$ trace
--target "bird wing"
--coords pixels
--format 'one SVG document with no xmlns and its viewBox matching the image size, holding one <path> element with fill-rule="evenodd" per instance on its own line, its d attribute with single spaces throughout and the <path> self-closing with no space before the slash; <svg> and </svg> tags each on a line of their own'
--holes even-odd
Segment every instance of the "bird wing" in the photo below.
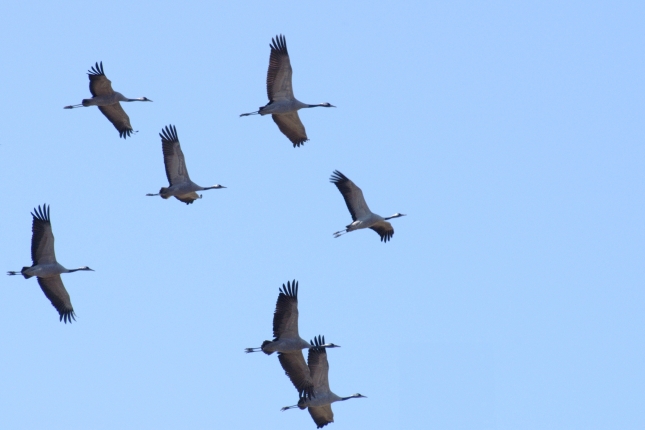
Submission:
<svg viewBox="0 0 645 430">
<path fill-rule="evenodd" d="M 54 247 L 54 238 L 50 222 L 49 209 L 47 205 L 36 207 L 32 213 L 33 220 L 32 223 L 32 238 L 31 253 L 33 265 L 42 264 L 56 263 Z"/>
<path fill-rule="evenodd" d="M 361 189 L 343 174 L 337 170 L 335 170 L 330 178 L 330 182 L 334 183 L 342 194 L 353 221 L 371 214 L 371 212 L 365 200 Z"/>
<path fill-rule="evenodd" d="M 130 123 L 129 117 L 123 109 L 119 102 L 110 105 L 102 106 L 98 106 L 98 108 L 104 115 L 114 126 L 119 132 L 120 137 L 124 138 L 124 139 L 131 135 L 133 131 L 133 129 Z"/>
<path fill-rule="evenodd" d="M 308 365 L 311 377 L 314 384 L 314 390 L 317 392 L 329 392 L 329 387 L 328 376 L 329 366 L 326 352 L 326 348 L 313 347 L 309 349 L 308 358 Z"/>
<path fill-rule="evenodd" d="M 38 277 L 37 279 L 40 286 L 45 295 L 56 309 L 60 316 L 59 320 L 66 323 L 75 320 L 75 316 L 70 297 L 63 284 L 60 275 L 57 275 L 49 277 Z"/>
<path fill-rule="evenodd" d="M 171 125 L 165 127 L 160 134 L 162 141 L 162 148 L 164 157 L 164 161 L 167 178 L 171 186 L 174 185 L 190 181 L 189 175 L 187 171 L 184 155 L 181 148 L 175 126 Z"/>
<path fill-rule="evenodd" d="M 88 76 L 90 81 L 89 88 L 91 93 L 93 97 L 99 96 L 103 96 L 112 94 L 114 92 L 111 86 L 111 81 L 105 76 L 102 64 L 97 62 L 88 72 Z"/>
<path fill-rule="evenodd" d="M 300 120 L 297 111 L 293 111 L 285 114 L 271 114 L 274 121 L 278 126 L 281 132 L 292 142 L 294 147 L 298 147 L 303 144 L 308 140 L 304 126 Z"/>
<path fill-rule="evenodd" d="M 389 222 L 385 221 L 380 221 L 369 228 L 378 233 L 380 237 L 382 242 L 386 242 L 390 240 L 394 234 L 394 230 L 392 226 Z"/>
<path fill-rule="evenodd" d="M 278 340 L 283 336 L 287 338 L 299 338 L 298 325 L 298 318 L 299 314 L 298 310 L 297 291 L 297 283 L 295 280 L 292 284 L 287 282 L 287 287 L 283 286 L 276 303 L 276 307 L 273 320 L 273 326 L 274 340 Z"/>
<path fill-rule="evenodd" d="M 314 386 L 310 374 L 310 372 L 303 355 L 302 350 L 296 350 L 298 351 L 284 352 L 279 352 L 278 357 L 283 369 L 299 393 L 299 397 L 305 397 L 312 398 Z"/>
<path fill-rule="evenodd" d="M 175 198 L 187 204 L 191 204 L 196 200 L 202 198 L 196 192 L 192 192 L 190 193 L 178 196 L 175 196 Z"/>
<path fill-rule="evenodd" d="M 333 420 L 333 412 L 331 408 L 331 403 L 323 406 L 311 406 L 307 408 L 318 429 L 319 429 L 334 421 Z"/>
<path fill-rule="evenodd" d="M 286 44 L 286 40 L 283 35 L 279 35 L 272 39 L 270 61 L 267 76 L 267 94 L 270 102 L 282 99 L 287 100 L 294 100 L 292 85 L 292 70 Z"/>
</svg>

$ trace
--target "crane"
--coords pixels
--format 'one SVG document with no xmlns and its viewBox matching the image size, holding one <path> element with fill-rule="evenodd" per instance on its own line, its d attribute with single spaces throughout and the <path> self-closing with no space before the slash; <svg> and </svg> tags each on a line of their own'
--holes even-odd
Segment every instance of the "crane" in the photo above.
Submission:
<svg viewBox="0 0 645 430">
<path fill-rule="evenodd" d="M 333 420 L 333 412 L 331 408 L 331 404 L 338 401 L 343 401 L 355 398 L 364 398 L 368 397 L 357 393 L 347 397 L 341 397 L 332 392 L 329 387 L 328 375 L 329 369 L 324 338 L 320 335 L 311 342 L 313 346 L 309 349 L 308 360 L 308 369 L 314 385 L 313 396 L 306 398 L 301 395 L 297 405 L 283 407 L 281 411 L 296 408 L 303 409 L 307 408 L 311 416 L 319 429 L 334 421 Z"/>
<path fill-rule="evenodd" d="M 379 234 L 382 242 L 386 242 L 390 240 L 394 233 L 393 227 L 387 220 L 399 217 L 405 216 L 405 214 L 397 213 L 385 218 L 371 212 L 363 196 L 362 190 L 343 174 L 336 169 L 330 178 L 330 182 L 334 183 L 342 194 L 352 218 L 353 222 L 344 229 L 333 233 L 335 238 L 352 231 L 365 228 L 370 228 Z"/>
<path fill-rule="evenodd" d="M 143 97 L 131 99 L 126 97 L 112 89 L 111 82 L 105 75 L 102 63 L 96 63 L 88 72 L 88 76 L 90 81 L 89 88 L 93 97 L 90 99 L 83 99 L 81 104 L 65 106 L 64 109 L 72 109 L 82 107 L 97 106 L 104 115 L 114 126 L 119 131 L 119 136 L 125 139 L 133 133 L 133 129 L 128 116 L 120 105 L 120 102 L 129 102 L 138 101 L 153 102 L 149 98 Z"/>
<path fill-rule="evenodd" d="M 162 148 L 166 173 L 167 178 L 169 182 L 169 187 L 162 187 L 158 194 L 146 194 L 146 196 L 156 196 L 160 195 L 162 198 L 167 199 L 173 196 L 177 199 L 187 204 L 191 204 L 196 200 L 202 198 L 202 195 L 198 195 L 196 191 L 227 188 L 221 185 L 217 184 L 210 187 L 202 187 L 191 181 L 186 168 L 185 159 L 181 148 L 175 125 L 169 125 L 164 128 L 160 134 L 162 142 Z"/>
<path fill-rule="evenodd" d="M 298 331 L 298 282 L 294 279 L 293 282 L 287 282 L 286 287 L 283 283 L 276 305 L 273 321 L 274 341 L 265 340 L 260 347 L 244 349 L 246 353 L 263 351 L 267 356 L 277 351 L 279 360 L 285 372 L 301 396 L 308 397 L 312 396 L 313 383 L 309 375 L 309 371 L 302 353 L 302 349 L 314 347 L 313 345 L 300 337 Z M 341 346 L 330 343 L 323 346 L 330 348 L 335 348 Z"/>
<path fill-rule="evenodd" d="M 325 107 L 336 107 L 329 103 L 309 104 L 301 102 L 294 97 L 292 86 L 292 70 L 285 38 L 282 34 L 272 38 L 270 60 L 267 76 L 267 94 L 270 102 L 255 112 L 241 114 L 240 116 L 246 116 L 258 114 L 263 115 L 271 114 L 274 121 L 280 130 L 293 144 L 294 148 L 304 144 L 308 139 L 304 126 L 300 120 L 297 110 L 304 108 Z"/>
<path fill-rule="evenodd" d="M 67 269 L 56 261 L 54 246 L 54 237 L 52 232 L 49 207 L 45 204 L 34 209 L 33 213 L 31 254 L 33 265 L 29 267 L 23 267 L 21 271 L 8 271 L 8 275 L 21 275 L 26 279 L 36 276 L 40 286 L 46 296 L 59 313 L 59 320 L 66 323 L 76 319 L 69 295 L 65 288 L 59 274 L 80 271 L 94 271 L 87 266 L 83 266 L 76 269 Z"/>
</svg>

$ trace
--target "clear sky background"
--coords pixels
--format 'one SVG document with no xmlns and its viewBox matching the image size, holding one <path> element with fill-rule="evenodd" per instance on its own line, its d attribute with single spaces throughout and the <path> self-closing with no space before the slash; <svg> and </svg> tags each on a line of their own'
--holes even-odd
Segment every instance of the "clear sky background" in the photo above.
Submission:
<svg viewBox="0 0 645 430">
<path fill-rule="evenodd" d="M 300 334 L 308 340 L 319 333 L 343 347 L 329 351 L 331 389 L 343 397 L 358 392 L 369 397 L 335 404 L 333 429 L 645 429 L 645 139 L 644 2 L 513 2 L 281 2 L 249 1 L 226 4 L 115 1 L 109 2 L 12 2 L 0 14 L 3 137 L 1 143 L 0 265 L 3 271 L 30 265 L 31 212 L 36 205 L 50 203 L 58 261 L 70 268 L 87 265 L 97 271 L 62 275 L 78 317 L 74 324 L 64 325 L 34 280 L 2 276 L 0 284 L 0 427 L 8 429 L 315 429 L 307 411 L 279 409 L 297 402 L 297 394 L 273 356 L 242 352 L 271 338 L 272 317 L 279 287 L 290 278 L 300 281 Z M 307 103 L 331 102 L 338 108 L 300 111 L 311 142 L 296 150 L 269 117 L 237 117 L 267 103 L 265 82 L 272 36 L 285 33 L 292 62 L 295 97 Z M 167 123 L 176 125 L 192 180 L 204 186 L 220 183 L 228 189 L 206 191 L 194 205 L 144 196 L 167 185 L 158 134 Z M 137 134 L 125 141 L 96 108 L 61 109 L 90 96 L 86 71 L 100 60 L 115 90 L 129 97 L 146 96 L 155 102 L 123 104 Z M 331 237 L 352 220 L 338 191 L 328 180 L 336 168 L 362 188 L 371 210 L 384 216 L 401 211 L 409 216 L 394 220 L 395 236 L 385 245 L 372 230 Z"/>
</svg>

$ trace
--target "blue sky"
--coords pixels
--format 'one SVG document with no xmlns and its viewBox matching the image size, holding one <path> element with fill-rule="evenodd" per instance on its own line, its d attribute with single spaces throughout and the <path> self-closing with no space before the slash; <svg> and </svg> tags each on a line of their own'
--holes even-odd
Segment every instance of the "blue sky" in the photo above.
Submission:
<svg viewBox="0 0 645 430">
<path fill-rule="evenodd" d="M 58 261 L 68 267 L 89 266 L 96 270 L 62 276 L 77 314 L 77 322 L 64 326 L 34 280 L 6 276 L 1 283 L 0 414 L 3 428 L 96 429 L 316 428 L 306 411 L 278 411 L 298 399 L 275 356 L 242 353 L 271 337 L 272 314 L 280 285 L 290 279 L 300 280 L 300 333 L 308 339 L 320 333 L 343 348 L 329 351 L 331 389 L 341 396 L 359 392 L 369 397 L 333 405 L 336 421 L 327 428 L 474 429 L 636 429 L 645 427 L 645 292 L 645 199 L 643 4 L 639 2 L 415 2 L 392 4 L 369 2 L 246 2 L 231 4 L 114 1 L 110 4 L 21 2 L 2 7 L 0 33 L 4 41 L 1 74 L 4 124 L 0 155 L 4 202 L 0 206 L 0 261 L 4 271 L 30 264 L 31 210 L 40 203 L 50 204 Z M 265 83 L 271 37 L 283 33 L 288 41 L 296 97 L 307 103 L 331 102 L 339 108 L 301 111 L 310 141 L 295 150 L 269 117 L 237 117 L 266 103 Z M 144 196 L 166 185 L 158 134 L 167 123 L 176 125 L 192 180 L 204 186 L 219 183 L 228 189 L 207 191 L 194 205 Z M 155 102 L 123 104 L 138 134 L 124 141 L 96 108 L 62 110 L 90 96 L 86 71 L 100 60 L 114 88 L 129 97 L 146 96 Z M 394 220 L 395 237 L 384 245 L 373 231 L 356 231 L 335 240 L 331 235 L 352 220 L 340 195 L 328 178 L 337 168 L 362 188 L 371 209 L 384 216 L 401 211 L 409 216 Z"/>
</svg>

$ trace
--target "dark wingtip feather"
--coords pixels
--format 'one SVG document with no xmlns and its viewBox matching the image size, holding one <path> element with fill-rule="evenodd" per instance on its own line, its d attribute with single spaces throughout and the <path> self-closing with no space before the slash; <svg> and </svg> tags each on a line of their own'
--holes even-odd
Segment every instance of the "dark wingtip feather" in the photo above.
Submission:
<svg viewBox="0 0 645 430">
<path fill-rule="evenodd" d="M 178 142 L 178 136 L 175 125 L 168 125 L 162 129 L 162 133 L 160 133 L 160 136 L 162 140 L 162 142 Z"/>
<path fill-rule="evenodd" d="M 335 169 L 330 178 L 330 182 L 337 184 L 349 180 L 346 176 L 339 171 Z"/>
<path fill-rule="evenodd" d="M 96 62 L 94 67 L 93 65 L 89 71 L 88 69 L 88 75 L 96 76 L 100 76 L 105 74 L 104 73 L 102 62 L 101 61 L 99 66 L 99 62 Z"/>
<path fill-rule="evenodd" d="M 281 35 L 278 35 L 274 38 L 272 38 L 272 42 L 270 46 L 272 50 L 272 51 L 276 51 L 281 54 L 288 55 L 287 47 L 286 43 L 286 39 L 284 35 L 280 34 Z"/>
</svg>

